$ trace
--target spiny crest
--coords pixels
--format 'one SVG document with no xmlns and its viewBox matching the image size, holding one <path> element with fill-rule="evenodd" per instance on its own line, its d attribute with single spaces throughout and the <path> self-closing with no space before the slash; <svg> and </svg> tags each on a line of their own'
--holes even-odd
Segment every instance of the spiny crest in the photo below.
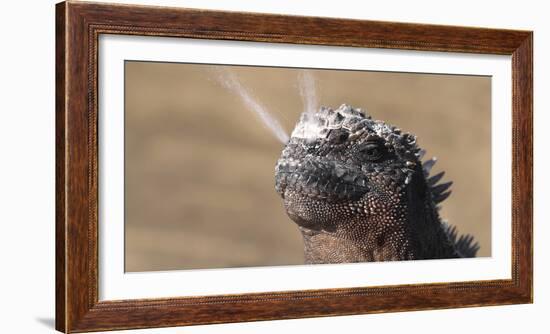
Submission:
<svg viewBox="0 0 550 334">
<path fill-rule="evenodd" d="M 441 172 L 435 175 L 431 176 L 430 174 L 431 170 L 437 161 L 437 157 L 433 157 L 427 160 L 422 163 L 422 167 L 423 171 L 427 184 L 430 188 L 431 197 L 434 204 L 437 210 L 441 210 L 439 204 L 449 197 L 452 192 L 450 188 L 453 183 L 452 181 L 441 183 L 440 182 L 444 176 L 445 172 Z M 420 162 L 425 154 L 425 150 L 420 150 L 418 154 Z"/>
<path fill-rule="evenodd" d="M 445 222 L 442 222 L 442 227 L 450 241 L 454 246 L 456 250 L 460 256 L 466 258 L 470 258 L 475 257 L 480 248 L 479 243 L 475 241 L 473 236 L 469 234 L 463 235 L 458 236 L 458 231 L 456 226 L 452 226 Z"/>
<path fill-rule="evenodd" d="M 452 181 L 441 183 L 441 181 L 445 173 L 443 171 L 431 176 L 430 175 L 431 170 L 437 161 L 437 157 L 433 157 L 422 163 L 423 172 L 427 184 L 430 189 L 431 197 L 436 210 L 440 210 L 441 208 L 439 204 L 449 197 L 452 192 L 450 188 L 453 183 Z M 458 232 L 456 226 L 452 226 L 443 220 L 441 223 L 443 229 L 449 240 L 460 255 L 462 257 L 470 258 L 475 257 L 480 247 L 478 243 L 474 241 L 474 237 L 469 234 L 458 236 Z M 421 160 L 425 154 L 425 150 L 421 150 L 419 153 L 419 160 Z"/>
</svg>

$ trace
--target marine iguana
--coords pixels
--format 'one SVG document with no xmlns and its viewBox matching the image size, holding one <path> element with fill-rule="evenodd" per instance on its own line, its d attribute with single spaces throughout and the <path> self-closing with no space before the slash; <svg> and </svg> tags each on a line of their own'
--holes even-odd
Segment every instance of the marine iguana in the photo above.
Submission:
<svg viewBox="0 0 550 334">
<path fill-rule="evenodd" d="M 414 135 L 402 132 L 399 128 L 371 118 L 361 110 L 344 104 L 335 110 L 324 106 L 314 113 L 303 113 L 283 151 L 275 167 L 275 188 L 282 198 L 288 216 L 298 225 L 303 237 L 306 263 L 334 263 L 474 257 L 479 247 L 470 235 L 458 236 L 457 230 L 443 222 L 439 214 L 440 203 L 449 196 L 452 182 L 439 183 L 445 172 L 430 176 L 430 171 L 435 162 L 434 158 L 421 163 L 425 151 L 419 148 Z"/>
</svg>

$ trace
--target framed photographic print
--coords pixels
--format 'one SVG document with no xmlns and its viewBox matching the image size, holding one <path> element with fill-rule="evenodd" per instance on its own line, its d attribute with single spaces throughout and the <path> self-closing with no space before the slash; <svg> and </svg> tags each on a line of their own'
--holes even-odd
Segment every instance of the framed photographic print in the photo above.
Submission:
<svg viewBox="0 0 550 334">
<path fill-rule="evenodd" d="M 56 328 L 63 333 L 416 310 L 526 303 L 532 303 L 532 32 L 524 31 L 276 15 L 67 1 L 56 6 Z"/>
</svg>

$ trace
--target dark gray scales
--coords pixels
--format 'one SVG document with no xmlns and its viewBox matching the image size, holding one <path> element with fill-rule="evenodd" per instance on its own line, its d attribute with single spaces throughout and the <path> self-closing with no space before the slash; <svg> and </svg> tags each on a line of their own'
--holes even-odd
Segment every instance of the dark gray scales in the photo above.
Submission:
<svg viewBox="0 0 550 334">
<path fill-rule="evenodd" d="M 479 247 L 469 235 L 459 237 L 457 231 L 442 221 L 439 214 L 439 204 L 450 195 L 451 182 L 442 183 L 443 173 L 430 176 L 430 171 L 436 159 L 421 162 L 425 152 L 417 146 L 416 137 L 381 121 L 373 120 L 359 109 L 344 105 L 335 110 L 323 107 L 316 114 L 304 113 L 296 126 L 277 163 L 275 170 L 275 188 L 282 198 L 288 215 L 298 226 L 303 235 L 306 263 L 331 263 L 474 257 Z"/>
</svg>

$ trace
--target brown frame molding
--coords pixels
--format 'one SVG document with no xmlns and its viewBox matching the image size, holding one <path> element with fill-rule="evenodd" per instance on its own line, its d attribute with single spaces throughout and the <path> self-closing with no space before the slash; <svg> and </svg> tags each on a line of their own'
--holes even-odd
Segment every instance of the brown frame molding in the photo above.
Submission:
<svg viewBox="0 0 550 334">
<path fill-rule="evenodd" d="M 506 30 L 417 24 L 198 10 L 194 9 L 105 4 L 68 1 L 56 5 L 56 329 L 65 332 L 75 332 L 155 327 L 309 317 L 527 303 L 532 303 L 533 260 L 532 239 L 532 180 L 533 144 L 532 140 L 533 84 L 533 34 L 529 31 Z M 97 84 L 98 38 L 99 34 L 119 34 L 325 45 L 512 55 L 513 160 L 512 165 L 512 279 L 502 280 L 297 291 L 288 292 L 115 301 L 98 301 L 97 248 Z"/>
</svg>

